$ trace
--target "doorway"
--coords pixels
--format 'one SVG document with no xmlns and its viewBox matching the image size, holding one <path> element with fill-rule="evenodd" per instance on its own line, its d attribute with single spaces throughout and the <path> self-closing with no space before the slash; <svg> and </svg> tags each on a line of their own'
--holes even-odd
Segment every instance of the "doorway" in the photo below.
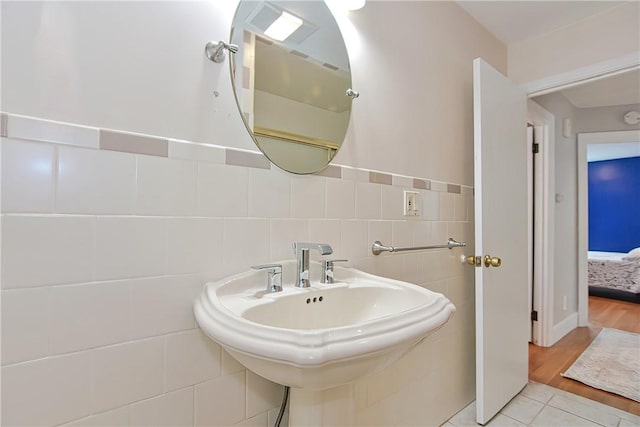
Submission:
<svg viewBox="0 0 640 427">
<path fill-rule="evenodd" d="M 575 118 L 547 110 L 536 103 L 538 96 L 560 93 L 568 89 L 581 86 L 586 89 L 594 85 L 601 86 L 607 80 L 638 73 L 639 65 L 622 62 L 616 70 L 600 68 L 596 65 L 561 77 L 547 79 L 547 87 L 537 81 L 524 88 L 529 91 L 529 121 L 534 124 L 535 134 L 541 138 L 540 152 L 537 156 L 536 167 L 536 192 L 534 196 L 536 208 L 534 215 L 533 307 L 538 320 L 533 322 L 533 341 L 536 345 L 551 346 L 576 327 L 588 325 L 588 311 L 586 295 L 578 294 L 578 231 L 576 227 L 577 207 L 573 208 L 573 216 L 565 215 L 565 222 L 557 224 L 556 208 L 577 206 L 577 176 L 576 165 L 570 166 L 574 169 L 559 168 L 563 175 L 556 178 L 556 161 L 565 162 L 563 156 L 556 160 L 556 151 L 566 150 L 569 146 L 574 150 L 573 159 L 577 156 Z M 573 227 L 574 235 L 562 240 L 564 246 L 557 247 L 557 226 L 559 231 Z M 572 188 L 573 193 L 568 199 L 562 188 L 558 189 L 555 182 L 559 179 L 567 181 L 567 175 L 574 181 L 564 183 L 566 187 Z M 559 276 L 554 262 L 554 251 L 563 255 L 563 264 L 557 267 L 569 272 Z M 563 290 L 560 284 L 571 284 Z M 573 225 L 569 224 L 567 218 L 571 218 Z"/>
</svg>

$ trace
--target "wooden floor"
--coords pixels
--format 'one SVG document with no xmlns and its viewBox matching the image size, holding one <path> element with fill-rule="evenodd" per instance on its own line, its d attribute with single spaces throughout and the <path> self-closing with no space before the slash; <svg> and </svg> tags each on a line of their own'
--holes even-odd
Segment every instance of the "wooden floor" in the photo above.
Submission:
<svg viewBox="0 0 640 427">
<path fill-rule="evenodd" d="M 565 378 L 559 374 L 565 372 L 589 345 L 603 327 L 619 329 L 636 333 L 640 333 L 640 304 L 626 302 L 596 297 L 589 297 L 589 318 L 591 326 L 577 328 L 563 338 L 552 347 L 541 347 L 529 344 L 529 378 L 534 381 L 567 391 L 640 416 L 640 403 L 632 400 L 585 385 L 577 381 Z"/>
</svg>

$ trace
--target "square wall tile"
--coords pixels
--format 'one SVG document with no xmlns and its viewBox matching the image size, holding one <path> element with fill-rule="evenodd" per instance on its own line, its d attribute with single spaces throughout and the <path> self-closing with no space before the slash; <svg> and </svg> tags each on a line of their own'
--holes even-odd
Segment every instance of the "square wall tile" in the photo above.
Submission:
<svg viewBox="0 0 640 427">
<path fill-rule="evenodd" d="M 131 426 L 152 426 L 156 427 L 164 426 L 168 427 L 175 426 L 193 426 L 193 417 L 194 391 L 192 387 L 184 389 L 139 402 L 131 405 Z"/>
<path fill-rule="evenodd" d="M 126 341 L 131 337 L 131 288 L 129 282 L 124 281 L 64 286 L 57 286 L 52 288 L 52 298 L 50 324 L 50 354 L 61 354 Z"/>
<path fill-rule="evenodd" d="M 325 243 L 330 245 L 335 253 L 340 253 L 342 250 L 342 230 L 341 221 L 332 219 L 325 220 L 308 220 L 308 237 L 310 242 Z"/>
<path fill-rule="evenodd" d="M 219 377 L 221 372 L 221 347 L 210 339 L 199 328 L 165 336 L 165 390 L 173 390 L 203 382 Z"/>
<path fill-rule="evenodd" d="M 163 393 L 164 337 L 150 339 L 105 347 L 90 351 L 92 358 L 93 379 L 92 392 L 93 402 L 92 406 L 94 413 L 116 408 L 125 404 L 152 397 Z"/>
<path fill-rule="evenodd" d="M 191 329 L 195 327 L 195 321 L 193 313 L 193 303 L 205 284 L 205 280 L 198 275 L 186 275 L 184 276 L 160 277 L 131 280 L 132 300 L 131 332 L 132 338 L 142 338 Z"/>
<path fill-rule="evenodd" d="M 223 251 L 222 242 L 222 231 L 223 223 L 222 219 L 206 218 L 167 218 L 168 238 L 168 275 L 203 272 L 221 272 Z"/>
<path fill-rule="evenodd" d="M 341 245 L 340 252 L 336 252 L 336 255 L 348 258 L 350 262 L 354 263 L 357 259 L 366 257 L 370 255 L 370 251 L 371 243 L 367 241 L 368 235 L 368 226 L 367 221 L 353 220 L 341 221 Z"/>
<path fill-rule="evenodd" d="M 379 241 L 385 245 L 389 245 L 392 241 L 392 221 L 367 221 L 368 229 L 368 237 L 367 242 L 371 246 L 375 241 Z"/>
<path fill-rule="evenodd" d="M 354 182 L 346 180 L 326 178 L 326 217 L 333 219 L 351 219 L 355 218 L 355 186 Z"/>
<path fill-rule="evenodd" d="M 89 415 L 92 411 L 91 404 L 91 358 L 89 352 L 78 353 L 2 367 L 2 407 L 1 424 L 8 426 L 26 425 L 30 426 L 41 425 L 56 425 Z"/>
<path fill-rule="evenodd" d="M 156 215 L 187 216 L 196 215 L 197 197 L 197 163 L 193 161 L 162 158 L 161 157 L 137 155 L 138 179 L 138 195 L 136 207 L 136 213 L 140 215 Z"/>
<path fill-rule="evenodd" d="M 422 201 L 422 219 L 427 220 L 433 220 L 437 221 L 440 217 L 440 208 L 439 193 L 434 191 L 426 190 L 421 191 Z"/>
<path fill-rule="evenodd" d="M 284 389 L 282 385 L 274 383 L 259 376 L 248 370 L 246 376 L 247 396 L 246 417 L 250 418 L 262 413 L 266 412 L 271 409 L 280 406 L 282 400 Z"/>
<path fill-rule="evenodd" d="M 381 188 L 384 185 L 372 183 L 356 183 L 356 200 L 355 215 L 357 219 L 381 219 Z"/>
<path fill-rule="evenodd" d="M 270 222 L 270 236 L 269 240 L 270 244 L 269 259 L 272 262 L 290 259 L 293 259 L 293 253 L 292 244 L 295 242 L 303 242 L 308 241 L 307 221 L 298 219 L 272 219 Z"/>
<path fill-rule="evenodd" d="M 163 218 L 143 217 L 97 217 L 96 267 L 96 280 L 104 280 L 162 275 L 167 271 L 167 220 Z"/>
<path fill-rule="evenodd" d="M 95 218 L 79 216 L 68 217 L 62 216 L 15 216 L 7 215 L 2 218 L 2 288 L 32 287 L 66 283 L 79 283 L 93 281 L 94 272 Z"/>
<path fill-rule="evenodd" d="M 38 213 L 53 212 L 54 202 L 55 146 L 48 144 L 20 141 L 3 138 L 1 142 L 2 158 L 1 178 L 2 188 L 2 213 Z"/>
<path fill-rule="evenodd" d="M 30 289 L 2 290 L 0 302 L 1 306 L 1 360 L 3 365 L 41 358 L 49 355 L 50 317 L 52 287 Z"/>
<path fill-rule="evenodd" d="M 195 426 L 229 426 L 239 422 L 245 419 L 246 390 L 245 383 L 245 371 L 225 376 L 195 386 Z"/>
<path fill-rule="evenodd" d="M 409 247 L 413 245 L 414 238 L 413 233 L 413 225 L 411 221 L 392 221 L 392 245 L 400 247 Z"/>
<path fill-rule="evenodd" d="M 278 218 L 288 218 L 290 215 L 290 209 L 291 185 L 289 177 L 285 172 L 277 169 L 272 170 L 251 168 L 249 171 L 248 216 L 253 217 Z"/>
<path fill-rule="evenodd" d="M 468 196 L 461 194 L 455 194 L 454 197 L 454 221 L 467 221 L 468 205 L 467 207 Z"/>
<path fill-rule="evenodd" d="M 198 165 L 198 215 L 202 216 L 225 217 L 246 217 L 248 214 L 248 197 L 249 175 L 248 168 L 234 166 L 213 164 L 201 162 Z"/>
<path fill-rule="evenodd" d="M 88 214 L 133 214 L 136 194 L 136 161 L 134 155 L 124 153 L 69 147 L 58 147 L 58 171 L 56 187 L 56 212 L 63 213 Z"/>
<path fill-rule="evenodd" d="M 230 274 L 248 270 L 252 265 L 263 264 L 267 262 L 269 258 L 269 221 L 264 219 L 224 219 L 223 242 L 223 246 L 225 249 L 223 254 L 224 274 Z"/>
<path fill-rule="evenodd" d="M 382 196 L 381 205 L 381 218 L 389 220 L 400 220 L 405 219 L 404 214 L 404 189 L 396 186 L 383 186 L 381 188 L 381 198 Z M 424 213 L 420 212 L 421 219 Z M 419 207 L 420 210 L 422 207 Z"/>
<path fill-rule="evenodd" d="M 447 193 L 441 192 L 439 195 L 439 209 L 440 207 L 439 216 L 439 220 L 444 221 L 452 221 L 455 219 L 454 204 L 454 199 L 455 195 L 451 193 Z"/>
<path fill-rule="evenodd" d="M 312 175 L 293 175 L 290 177 L 291 183 L 291 216 L 294 218 L 324 218 L 325 214 L 326 192 L 326 178 Z"/>
</svg>

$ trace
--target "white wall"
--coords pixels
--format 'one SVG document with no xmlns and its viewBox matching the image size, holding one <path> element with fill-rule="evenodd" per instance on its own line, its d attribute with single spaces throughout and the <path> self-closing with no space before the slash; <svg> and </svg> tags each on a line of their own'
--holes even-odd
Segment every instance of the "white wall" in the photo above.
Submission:
<svg viewBox="0 0 640 427">
<path fill-rule="evenodd" d="M 624 122 L 624 115 L 630 111 L 640 111 L 640 104 L 630 104 L 630 105 L 584 108 L 577 109 L 576 114 L 576 129 L 577 133 L 590 132 L 619 131 L 626 130 L 640 129 L 640 123 L 634 125 L 630 125 Z"/>
<path fill-rule="evenodd" d="M 224 147 L 254 149 L 233 102 L 227 66 L 209 62 L 202 53 L 206 41 L 227 38 L 234 4 L 222 0 L 213 2 L 2 2 L 2 109 L 9 114 L 2 152 L 2 424 L 157 425 L 162 421 L 179 425 L 265 425 L 281 399 L 281 388 L 246 371 L 197 330 L 190 306 L 204 282 L 246 269 L 250 265 L 289 257 L 292 240 L 323 240 L 333 245 L 337 256 L 366 271 L 410 281 L 445 293 L 459 309 L 453 319 L 403 360 L 353 386 L 359 424 L 438 425 L 475 398 L 473 271 L 460 264 L 456 250 L 372 257 L 369 246 L 375 239 L 401 246 L 444 241 L 449 236 L 472 243 L 472 58 L 482 56 L 503 72 L 506 68 L 506 49 L 452 2 L 371 2 L 344 24 L 354 75 L 354 87 L 361 93 L 339 163 L 393 173 L 392 185 L 376 183 L 366 170 L 341 168 L 341 177 L 289 175 L 255 158 L 243 166 L 228 160 L 239 153 Z M 423 218 L 407 222 L 401 214 L 402 190 L 414 187 L 414 178 L 431 180 L 431 190 L 423 190 Z M 159 136 L 152 139 L 109 133 L 97 127 Z M 165 138 L 219 144 L 215 147 L 189 144 Z M 40 119 L 56 120 L 89 127 L 60 125 Z M 142 146 L 155 155 L 139 154 Z"/>
<path fill-rule="evenodd" d="M 509 78 L 518 83 L 530 82 L 588 66 L 595 63 L 602 62 L 633 54 L 640 55 L 640 27 L 637 20 L 640 15 L 640 2 L 632 1 L 576 23 L 542 35 L 508 45 Z"/>
</svg>

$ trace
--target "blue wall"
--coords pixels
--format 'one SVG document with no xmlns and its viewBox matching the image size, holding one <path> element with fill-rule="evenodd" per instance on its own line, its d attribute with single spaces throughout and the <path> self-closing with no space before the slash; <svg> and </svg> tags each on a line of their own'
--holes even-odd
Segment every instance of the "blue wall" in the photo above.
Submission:
<svg viewBox="0 0 640 427">
<path fill-rule="evenodd" d="M 636 247 L 640 247 L 640 157 L 593 162 L 588 163 L 589 219 L 589 250 L 597 251 L 626 252 Z"/>
</svg>

